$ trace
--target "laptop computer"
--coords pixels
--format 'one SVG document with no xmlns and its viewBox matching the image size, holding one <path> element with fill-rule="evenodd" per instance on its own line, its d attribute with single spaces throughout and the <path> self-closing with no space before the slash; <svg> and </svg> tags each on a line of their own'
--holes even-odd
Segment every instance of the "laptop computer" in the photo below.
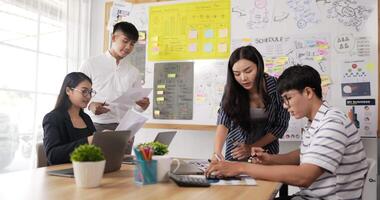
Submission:
<svg viewBox="0 0 380 200">
<path fill-rule="evenodd" d="M 154 140 L 155 143 L 156 141 L 169 146 L 177 132 L 178 131 L 169 131 L 165 132 L 159 132 L 156 136 Z"/>
<path fill-rule="evenodd" d="M 130 131 L 109 131 L 105 132 L 99 132 L 95 133 L 93 139 L 92 144 L 97 146 L 101 148 L 106 160 L 104 172 L 105 173 L 116 171 L 120 169 L 122 162 L 126 146 L 131 133 Z M 56 170 L 46 172 L 51 175 L 63 176 L 68 177 L 74 177 L 73 167 L 68 169 Z"/>
</svg>

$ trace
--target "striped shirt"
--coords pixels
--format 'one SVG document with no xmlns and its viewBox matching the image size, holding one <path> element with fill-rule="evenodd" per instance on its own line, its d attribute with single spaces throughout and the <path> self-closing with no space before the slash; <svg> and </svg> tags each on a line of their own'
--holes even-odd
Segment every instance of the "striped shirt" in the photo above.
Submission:
<svg viewBox="0 0 380 200">
<path fill-rule="evenodd" d="M 327 102 L 323 102 L 316 115 L 313 121 L 306 125 L 302 137 L 302 142 L 300 148 L 300 162 L 316 165 L 324 169 L 324 173 L 311 185 L 307 188 L 301 188 L 299 195 L 305 199 L 360 199 L 364 182 L 365 175 L 368 169 L 365 152 L 363 146 L 360 135 L 352 122 L 347 117 L 344 113 L 335 108 L 329 106 Z"/>
<path fill-rule="evenodd" d="M 267 104 L 268 119 L 265 125 L 264 132 L 263 136 L 269 133 L 273 134 L 275 137 L 280 138 L 283 136 L 287 129 L 289 120 L 289 113 L 283 107 L 281 101 L 281 97 L 277 90 L 277 80 L 273 77 L 266 74 L 264 75 L 266 90 L 270 98 L 271 103 Z M 251 144 L 257 141 L 246 141 L 252 137 L 248 137 L 248 133 L 244 130 L 225 113 L 222 107 L 218 111 L 217 125 L 224 125 L 228 130 L 226 141 L 225 160 L 233 160 L 231 152 L 235 147 L 234 143 L 236 142 L 246 144 Z M 276 154 L 279 152 L 279 147 L 278 138 L 271 143 L 262 148 L 269 150 L 269 153 Z M 253 137 L 255 138 L 259 139 L 262 137 Z"/>
</svg>

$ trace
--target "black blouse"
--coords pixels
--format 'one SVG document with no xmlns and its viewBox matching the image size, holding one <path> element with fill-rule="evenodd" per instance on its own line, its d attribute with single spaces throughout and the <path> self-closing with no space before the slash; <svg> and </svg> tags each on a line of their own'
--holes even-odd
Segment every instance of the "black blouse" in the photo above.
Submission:
<svg viewBox="0 0 380 200">
<path fill-rule="evenodd" d="M 69 115 L 67 111 L 63 111 L 56 109 L 45 115 L 43 122 L 44 136 L 43 140 L 45 151 L 47 156 L 48 164 L 51 165 L 61 164 L 70 162 L 70 155 L 73 150 L 78 146 L 82 144 L 88 144 L 87 137 L 92 135 L 96 130 L 90 117 L 85 113 L 81 109 L 80 116 L 84 121 L 86 125 L 86 128 L 79 129 L 74 127 L 72 123 Z"/>
</svg>

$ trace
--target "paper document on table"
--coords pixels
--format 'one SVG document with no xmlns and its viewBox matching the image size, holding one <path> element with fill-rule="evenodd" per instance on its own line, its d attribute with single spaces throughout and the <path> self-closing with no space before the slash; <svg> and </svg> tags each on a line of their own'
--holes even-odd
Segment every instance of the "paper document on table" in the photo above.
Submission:
<svg viewBox="0 0 380 200">
<path fill-rule="evenodd" d="M 152 90 L 152 88 L 129 88 L 125 93 L 114 100 L 111 102 L 116 103 L 118 103 L 130 105 L 134 105 L 136 101 L 143 99 L 144 97 L 148 97 Z"/>
<path fill-rule="evenodd" d="M 117 131 L 120 130 L 129 130 L 131 131 L 131 135 L 130 138 L 131 138 L 136 134 L 138 130 L 142 128 L 142 127 L 148 119 L 148 118 L 143 115 L 142 114 L 137 112 L 132 109 L 130 109 L 123 117 L 120 121 L 118 126 L 117 126 L 115 130 Z"/>
</svg>

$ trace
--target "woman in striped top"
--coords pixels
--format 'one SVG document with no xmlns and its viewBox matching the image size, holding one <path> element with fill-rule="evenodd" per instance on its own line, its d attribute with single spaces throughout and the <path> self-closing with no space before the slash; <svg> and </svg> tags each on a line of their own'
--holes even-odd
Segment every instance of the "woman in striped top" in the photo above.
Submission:
<svg viewBox="0 0 380 200">
<path fill-rule="evenodd" d="M 218 112 L 218 118 L 213 159 L 223 159 L 222 152 L 223 146 L 226 141 L 226 145 L 225 160 L 237 160 L 246 161 L 250 155 L 250 151 L 251 147 L 263 147 L 273 154 L 277 154 L 279 150 L 278 138 L 281 138 L 287 129 L 289 118 L 288 112 L 282 107 L 281 103 L 280 96 L 276 89 L 277 84 L 275 78 L 264 73 L 264 63 L 261 55 L 255 47 L 251 46 L 244 46 L 235 50 L 230 57 L 228 65 L 227 80 L 221 106 Z"/>
</svg>

